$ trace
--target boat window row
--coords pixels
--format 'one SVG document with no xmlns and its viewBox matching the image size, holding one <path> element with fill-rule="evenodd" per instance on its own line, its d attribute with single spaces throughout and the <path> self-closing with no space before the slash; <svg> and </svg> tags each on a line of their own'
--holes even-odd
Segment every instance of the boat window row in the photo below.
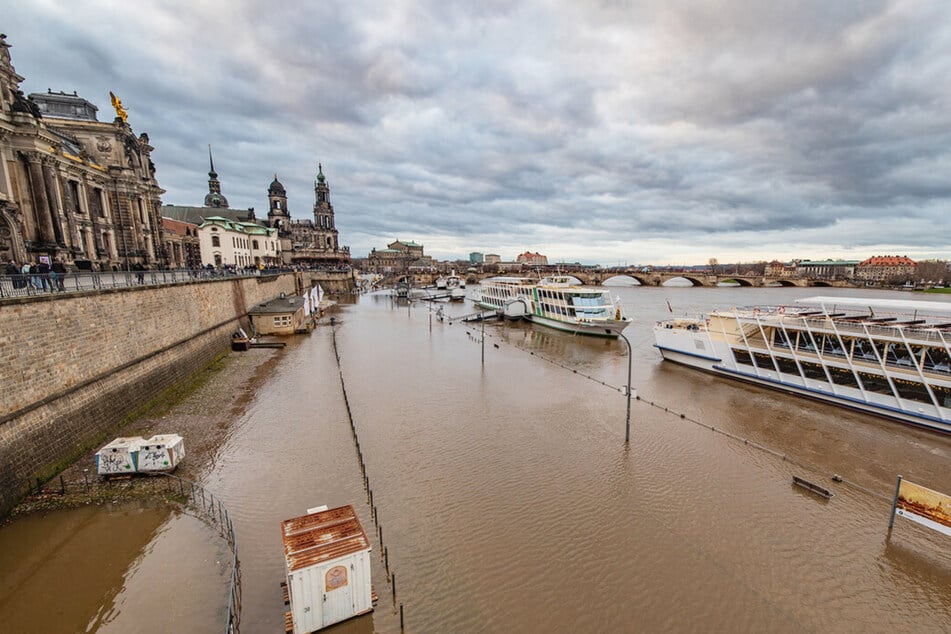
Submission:
<svg viewBox="0 0 951 634">
<path fill-rule="evenodd" d="M 540 304 L 542 312 L 548 314 L 567 315 L 571 314 L 567 306 L 548 303 L 543 300 Z"/>
<path fill-rule="evenodd" d="M 737 363 L 769 371 L 776 371 L 795 376 L 804 376 L 809 379 L 828 382 L 830 378 L 835 385 L 893 396 L 897 393 L 900 398 L 929 404 L 933 403 L 928 387 L 941 407 L 951 407 L 951 388 L 932 384 L 926 385 L 918 381 L 892 377 L 893 390 L 887 377 L 878 374 L 838 367 L 800 360 L 754 352 L 733 348 L 732 352 Z"/>
<path fill-rule="evenodd" d="M 933 346 L 884 341 L 873 342 L 869 340 L 831 334 L 811 333 L 807 331 L 785 330 L 777 328 L 773 332 L 772 346 L 816 355 L 818 349 L 822 354 L 857 361 L 878 364 L 880 359 L 888 365 L 951 374 L 951 359 L 946 348 L 942 346 Z"/>
<path fill-rule="evenodd" d="M 599 318 L 610 317 L 613 306 L 605 304 L 604 298 L 601 294 L 593 293 L 592 294 L 578 295 L 571 298 L 577 316 L 583 318 Z"/>
</svg>

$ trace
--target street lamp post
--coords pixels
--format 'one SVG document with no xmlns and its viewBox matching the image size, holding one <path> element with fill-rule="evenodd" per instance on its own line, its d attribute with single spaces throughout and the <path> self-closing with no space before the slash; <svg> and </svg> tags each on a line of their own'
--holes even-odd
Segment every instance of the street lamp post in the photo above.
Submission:
<svg viewBox="0 0 951 634">
<path fill-rule="evenodd" d="M 629 444 L 630 428 L 630 421 L 631 403 L 632 389 L 631 385 L 632 377 L 632 366 L 633 356 L 631 343 L 623 333 L 619 333 L 619 337 L 622 338 L 627 345 L 628 349 L 628 355 L 629 359 L 628 364 L 628 373 L 626 391 L 626 396 L 627 402 L 626 409 L 625 432 L 625 444 Z"/>
<path fill-rule="evenodd" d="M 485 332 L 484 328 L 485 318 L 485 314 L 484 310 L 480 316 L 481 332 L 481 360 L 483 367 L 485 356 L 484 354 L 485 350 Z"/>
</svg>

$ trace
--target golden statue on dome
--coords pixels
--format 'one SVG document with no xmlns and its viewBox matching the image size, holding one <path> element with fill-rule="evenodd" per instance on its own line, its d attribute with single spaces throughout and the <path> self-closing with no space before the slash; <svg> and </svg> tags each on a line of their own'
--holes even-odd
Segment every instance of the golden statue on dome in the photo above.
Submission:
<svg viewBox="0 0 951 634">
<path fill-rule="evenodd" d="M 111 102 L 116 112 L 117 117 L 121 119 L 123 122 L 127 122 L 127 112 L 123 106 L 121 101 L 111 90 L 110 92 Z"/>
</svg>

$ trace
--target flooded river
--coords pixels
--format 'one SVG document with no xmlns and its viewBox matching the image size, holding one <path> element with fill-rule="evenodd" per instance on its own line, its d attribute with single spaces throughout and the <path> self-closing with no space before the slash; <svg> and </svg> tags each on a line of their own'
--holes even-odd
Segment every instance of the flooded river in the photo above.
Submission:
<svg viewBox="0 0 951 634">
<path fill-rule="evenodd" d="M 342 371 L 397 590 L 409 632 L 860 631 L 891 629 L 946 631 L 951 620 L 951 550 L 948 538 L 900 519 L 886 541 L 891 496 L 897 474 L 934 489 L 951 493 L 951 438 L 662 362 L 652 343 L 651 326 L 670 313 L 695 315 L 714 307 L 758 303 L 788 303 L 817 289 L 681 288 L 614 288 L 635 323 L 626 330 L 633 347 L 633 384 L 641 401 L 632 403 L 630 446 L 624 445 L 627 350 L 622 341 L 582 338 L 527 324 L 485 323 L 484 365 L 480 323 L 441 323 L 423 302 L 400 306 L 384 295 L 367 295 L 335 312 L 340 371 L 334 355 L 332 330 L 326 319 L 311 336 L 294 338 L 234 423 L 233 433 L 201 479 L 228 507 L 236 527 L 243 582 L 242 632 L 283 631 L 281 521 L 318 505 L 355 504 L 374 546 L 373 582 L 380 599 L 374 614 L 347 623 L 333 632 L 398 632 L 400 628 L 341 393 Z M 159 509 L 105 510 L 98 507 L 20 520 L 0 530 L 0 563 L 5 571 L 0 597 L 0 615 L 22 614 L 27 603 L 41 626 L 16 631 L 96 631 L 117 625 L 134 632 L 215 631 L 222 624 L 227 585 L 226 548 L 196 519 Z M 790 485 L 797 474 L 831 489 L 836 497 L 825 501 Z M 692 423 L 692 419 L 766 446 L 788 460 Z M 451 315 L 473 311 L 468 303 L 443 307 Z M 862 295 L 856 290 L 822 289 L 822 294 Z M 174 606 L 154 619 L 157 605 Z"/>
</svg>

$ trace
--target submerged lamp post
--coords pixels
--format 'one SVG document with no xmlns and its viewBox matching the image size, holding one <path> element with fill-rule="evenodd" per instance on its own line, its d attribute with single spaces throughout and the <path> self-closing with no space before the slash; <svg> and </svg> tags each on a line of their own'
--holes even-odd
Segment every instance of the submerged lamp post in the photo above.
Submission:
<svg viewBox="0 0 951 634">
<path fill-rule="evenodd" d="M 485 348 L 485 331 L 484 327 L 485 319 L 485 314 L 484 312 L 480 315 L 481 335 L 481 362 L 484 367 L 485 354 L 484 356 Z"/>
<path fill-rule="evenodd" d="M 619 333 L 619 337 L 627 344 L 629 361 L 628 362 L 628 374 L 626 390 L 626 397 L 627 401 L 626 410 L 625 433 L 625 444 L 629 444 L 630 426 L 631 398 L 632 394 L 631 380 L 632 378 L 632 368 L 633 356 L 631 343 L 623 333 Z"/>
</svg>

